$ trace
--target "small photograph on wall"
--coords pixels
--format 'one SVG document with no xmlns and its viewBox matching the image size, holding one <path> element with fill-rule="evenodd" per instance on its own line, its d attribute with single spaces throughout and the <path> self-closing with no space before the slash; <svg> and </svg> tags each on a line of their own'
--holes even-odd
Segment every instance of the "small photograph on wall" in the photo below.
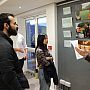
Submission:
<svg viewBox="0 0 90 90">
<path fill-rule="evenodd" d="M 66 7 L 64 8 L 63 9 L 63 15 L 66 15 L 71 14 L 71 8 L 70 7 Z"/>
<path fill-rule="evenodd" d="M 68 48 L 71 47 L 71 40 L 64 40 L 64 47 Z"/>
<path fill-rule="evenodd" d="M 62 18 L 62 28 L 68 28 L 72 27 L 72 17 L 68 17 L 66 18 Z"/>
<path fill-rule="evenodd" d="M 90 20 L 90 2 L 86 2 L 88 3 L 83 3 L 79 6 L 81 6 L 79 10 L 76 10 L 75 14 L 76 18 L 76 20 Z"/>
<path fill-rule="evenodd" d="M 63 33 L 64 37 L 69 38 L 71 38 L 71 31 L 69 30 L 65 31 L 63 31 Z"/>
<path fill-rule="evenodd" d="M 76 23 L 76 38 L 90 38 L 90 22 L 78 22 L 80 23 Z"/>
</svg>

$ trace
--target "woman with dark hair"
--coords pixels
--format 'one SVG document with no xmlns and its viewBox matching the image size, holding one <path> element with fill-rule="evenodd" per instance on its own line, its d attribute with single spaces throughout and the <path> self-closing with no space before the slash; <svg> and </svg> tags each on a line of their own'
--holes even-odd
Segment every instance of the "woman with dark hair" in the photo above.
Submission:
<svg viewBox="0 0 90 90">
<path fill-rule="evenodd" d="M 54 81 L 55 86 L 56 85 L 58 85 L 58 80 L 56 70 L 53 62 L 53 58 L 51 54 L 49 52 L 47 48 L 48 40 L 48 39 L 47 35 L 38 35 L 37 42 L 37 46 L 35 50 L 38 64 L 39 70 L 38 72 L 39 76 L 40 90 L 50 90 L 51 80 L 52 77 Z"/>
</svg>

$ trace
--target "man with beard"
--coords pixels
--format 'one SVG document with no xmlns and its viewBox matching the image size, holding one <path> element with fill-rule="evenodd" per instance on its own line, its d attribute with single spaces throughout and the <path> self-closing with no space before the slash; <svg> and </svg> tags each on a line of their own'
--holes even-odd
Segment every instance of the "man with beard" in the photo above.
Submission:
<svg viewBox="0 0 90 90">
<path fill-rule="evenodd" d="M 17 25 L 15 21 L 14 15 L 13 14 L 5 13 L 1 13 L 0 16 L 0 90 L 23 90 L 17 78 L 16 74 L 18 70 L 18 59 L 16 54 L 13 48 L 13 41 L 9 38 L 11 35 L 15 35 L 13 36 L 17 35 L 17 29 L 18 29 Z"/>
</svg>

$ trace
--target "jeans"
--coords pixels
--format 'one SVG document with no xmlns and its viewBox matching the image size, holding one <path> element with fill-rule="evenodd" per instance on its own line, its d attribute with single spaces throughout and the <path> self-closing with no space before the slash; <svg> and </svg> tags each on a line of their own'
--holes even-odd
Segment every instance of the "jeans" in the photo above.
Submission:
<svg viewBox="0 0 90 90">
<path fill-rule="evenodd" d="M 44 77 L 43 69 L 39 69 L 39 73 L 38 71 L 39 77 L 40 89 L 41 90 L 50 90 L 50 84 L 51 83 L 47 84 Z"/>
</svg>

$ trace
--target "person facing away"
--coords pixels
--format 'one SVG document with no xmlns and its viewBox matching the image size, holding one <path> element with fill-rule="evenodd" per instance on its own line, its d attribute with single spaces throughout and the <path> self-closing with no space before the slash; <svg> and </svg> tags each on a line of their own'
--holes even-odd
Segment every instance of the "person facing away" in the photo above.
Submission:
<svg viewBox="0 0 90 90">
<path fill-rule="evenodd" d="M 38 72 L 39 76 L 40 90 L 50 90 L 51 81 L 51 77 L 53 74 L 53 78 L 55 74 L 55 77 L 58 77 L 57 76 L 56 71 L 56 70 L 53 63 L 53 58 L 51 54 L 49 52 L 47 48 L 48 40 L 48 39 L 47 35 L 38 35 L 37 42 L 37 46 L 35 50 L 37 60 L 38 64 L 39 70 Z M 58 79 L 56 78 L 56 80 L 54 77 L 54 81 L 56 82 L 57 85 L 58 83 Z"/>
<path fill-rule="evenodd" d="M 13 42 L 10 38 L 11 34 L 12 35 L 16 36 L 17 34 L 17 30 L 18 28 L 16 24 L 15 19 L 13 14 L 5 13 L 1 13 L 0 16 L 0 90 L 23 90 L 17 78 L 16 73 L 18 70 L 18 66 L 17 62 L 18 64 L 18 59 L 16 54 L 13 48 Z"/>
</svg>

